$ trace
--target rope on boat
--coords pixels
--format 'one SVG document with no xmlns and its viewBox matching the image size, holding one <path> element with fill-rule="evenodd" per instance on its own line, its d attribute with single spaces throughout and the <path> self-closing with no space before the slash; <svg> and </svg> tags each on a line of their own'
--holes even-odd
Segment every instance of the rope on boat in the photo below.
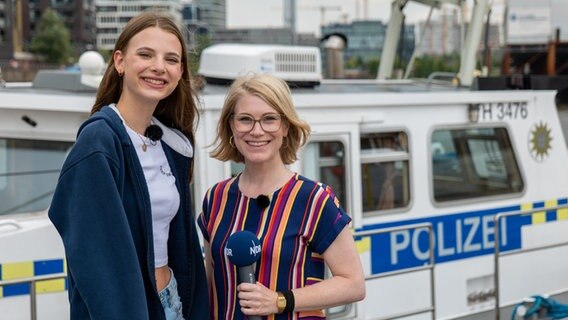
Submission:
<svg viewBox="0 0 568 320">
<path fill-rule="evenodd" d="M 528 319 L 534 316 L 539 317 L 544 315 L 547 319 L 556 320 L 568 318 L 568 305 L 559 303 L 553 299 L 544 297 L 539 295 L 534 295 L 514 307 L 511 317 L 511 320 L 524 319 Z"/>
</svg>

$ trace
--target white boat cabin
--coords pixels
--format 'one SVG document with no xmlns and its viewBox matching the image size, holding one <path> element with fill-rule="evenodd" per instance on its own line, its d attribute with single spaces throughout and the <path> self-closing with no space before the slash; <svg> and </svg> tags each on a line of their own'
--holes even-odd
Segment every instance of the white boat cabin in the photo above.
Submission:
<svg viewBox="0 0 568 320">
<path fill-rule="evenodd" d="M 568 218 L 568 154 L 553 91 L 473 91 L 432 83 L 412 81 L 322 81 L 320 85 L 310 88 L 293 89 L 293 99 L 301 117 L 312 125 L 312 136 L 291 168 L 304 175 L 330 185 L 353 220 L 352 226 L 367 278 L 367 298 L 362 302 L 329 310 L 329 317 L 335 319 L 483 319 L 509 317 L 511 308 L 526 297 L 536 294 L 546 294 L 567 301 L 568 293 Z M 36 283 L 35 308 L 30 308 L 30 284 L 17 281 L 62 276 L 66 270 L 62 244 L 46 213 L 61 165 L 74 140 L 79 124 L 86 119 L 94 100 L 94 92 L 75 92 L 27 87 L 0 88 L 0 286 L 0 314 L 13 319 L 30 319 L 30 312 L 40 319 L 63 319 L 69 317 L 65 278 L 58 278 Z M 197 134 L 193 190 L 195 209 L 198 214 L 204 193 L 209 186 L 240 171 L 241 164 L 220 162 L 209 157 L 210 145 L 216 137 L 216 126 L 227 87 L 207 84 L 200 96 L 202 112 Z"/>
</svg>

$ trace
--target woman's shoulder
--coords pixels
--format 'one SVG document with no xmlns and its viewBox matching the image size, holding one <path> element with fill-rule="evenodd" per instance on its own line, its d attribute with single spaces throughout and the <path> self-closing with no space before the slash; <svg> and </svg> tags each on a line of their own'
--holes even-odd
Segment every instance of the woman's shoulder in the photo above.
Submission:
<svg viewBox="0 0 568 320">
<path fill-rule="evenodd" d="M 328 187 L 327 185 L 319 181 L 313 180 L 304 176 L 300 174 L 296 174 L 296 180 L 300 182 L 307 187 L 313 189 L 320 189 L 324 192 Z"/>
<path fill-rule="evenodd" d="M 77 135 L 77 142 L 82 139 L 98 141 L 105 141 L 108 139 L 112 140 L 118 137 L 121 130 L 126 134 L 124 127 L 120 118 L 110 107 L 104 107 L 95 113 L 82 124 L 79 129 Z"/>
<path fill-rule="evenodd" d="M 216 192 L 226 190 L 226 189 L 237 188 L 234 190 L 238 190 L 238 176 L 233 177 L 229 178 L 219 181 L 214 184 L 209 188 L 207 193 L 214 191 Z"/>
<path fill-rule="evenodd" d="M 330 198 L 334 199 L 334 202 L 337 202 L 337 198 L 334 193 L 332 187 L 322 182 L 313 180 L 304 176 L 297 174 L 296 176 L 298 181 L 302 181 L 303 185 L 305 185 L 308 189 L 317 191 L 312 193 L 316 197 L 325 197 L 329 196 Z"/>
<path fill-rule="evenodd" d="M 102 151 L 115 148 L 117 144 L 120 144 L 120 140 L 119 135 L 110 123 L 101 119 L 94 119 L 86 122 L 82 125 L 78 133 L 76 143 L 75 142 L 76 147 L 83 146 L 87 152 L 89 150 L 94 152 L 98 151 Z"/>
<path fill-rule="evenodd" d="M 81 139 L 98 140 L 104 139 L 106 138 L 115 136 L 114 132 L 108 122 L 104 121 L 88 121 L 83 124 L 78 132 L 77 141 Z"/>
<path fill-rule="evenodd" d="M 121 141 L 115 124 L 114 126 L 111 120 L 106 117 L 102 116 L 97 112 L 82 124 L 77 134 L 77 138 L 66 160 L 66 166 L 74 165 L 91 156 L 99 154 L 116 162 L 118 158 L 117 154 L 121 148 Z"/>
</svg>

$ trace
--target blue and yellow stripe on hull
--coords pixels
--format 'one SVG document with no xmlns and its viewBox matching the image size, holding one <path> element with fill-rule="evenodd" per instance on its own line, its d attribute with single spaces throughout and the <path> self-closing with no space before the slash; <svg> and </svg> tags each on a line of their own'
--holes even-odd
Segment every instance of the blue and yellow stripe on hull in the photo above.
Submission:
<svg viewBox="0 0 568 320">
<path fill-rule="evenodd" d="M 395 227 L 400 227 L 426 223 L 431 223 L 434 237 L 434 257 L 436 264 L 494 254 L 494 217 L 498 214 L 513 214 L 501 220 L 501 241 L 501 251 L 519 250 L 523 248 L 522 230 L 538 224 L 568 221 L 568 198 L 562 197 L 557 199 L 534 201 L 525 203 L 521 202 L 509 206 L 488 208 L 480 210 L 459 212 L 451 214 L 433 215 L 413 219 L 393 221 L 382 223 L 366 225 L 356 230 L 366 232 Z M 411 228 L 391 233 L 385 233 L 369 236 L 360 236 L 355 238 L 359 254 L 370 254 L 371 272 L 377 274 L 405 269 L 423 265 L 427 262 L 428 257 L 429 239 L 424 229 Z"/>
<path fill-rule="evenodd" d="M 53 259 L 51 260 L 41 260 L 0 264 L 0 281 L 13 280 L 65 273 L 66 271 L 66 263 L 64 259 Z M 56 279 L 54 280 L 46 280 L 36 282 L 36 291 L 38 294 L 45 293 L 59 292 L 67 290 L 67 279 Z M 23 283 L 21 284 L 13 284 L 0 286 L 0 298 L 10 297 L 22 295 L 30 295 L 30 283 Z"/>
<path fill-rule="evenodd" d="M 531 214 L 526 215 L 527 219 L 524 224 L 536 225 L 551 222 L 566 220 L 568 220 L 568 208 L 564 208 L 556 209 L 557 207 L 562 206 L 568 204 L 568 198 L 562 198 L 560 199 L 553 199 L 539 202 L 529 203 L 525 203 L 521 205 L 521 211 L 529 211 L 538 209 L 542 208 L 542 211 L 537 211 Z"/>
</svg>

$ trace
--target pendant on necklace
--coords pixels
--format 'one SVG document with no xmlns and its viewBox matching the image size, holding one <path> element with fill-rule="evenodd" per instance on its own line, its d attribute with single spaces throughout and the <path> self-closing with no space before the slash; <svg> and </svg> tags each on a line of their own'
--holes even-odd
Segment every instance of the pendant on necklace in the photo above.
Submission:
<svg viewBox="0 0 568 320">
<path fill-rule="evenodd" d="M 146 152 L 147 151 L 147 147 L 146 143 L 143 143 L 142 148 L 143 152 Z"/>
</svg>

